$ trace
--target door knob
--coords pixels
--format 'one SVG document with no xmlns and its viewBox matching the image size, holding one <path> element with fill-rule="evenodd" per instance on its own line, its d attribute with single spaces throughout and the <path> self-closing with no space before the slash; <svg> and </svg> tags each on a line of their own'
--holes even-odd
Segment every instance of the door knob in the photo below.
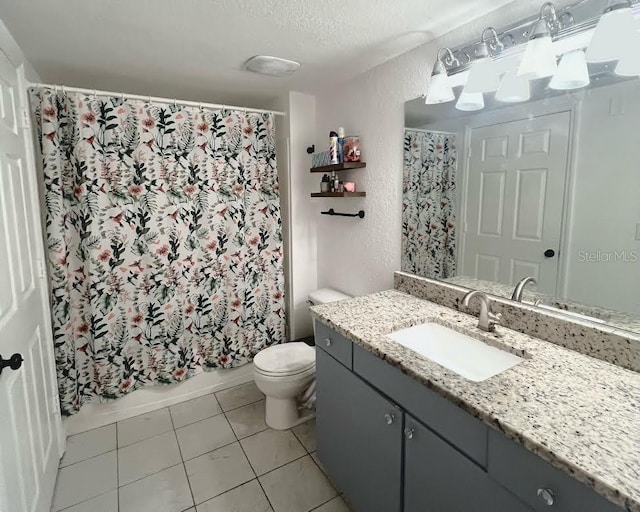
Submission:
<svg viewBox="0 0 640 512">
<path fill-rule="evenodd" d="M 3 359 L 0 354 L 0 375 L 6 366 L 13 370 L 17 370 L 22 366 L 23 358 L 21 354 L 15 353 L 8 359 Z"/>
<path fill-rule="evenodd" d="M 555 251 L 552 249 L 548 249 L 544 251 L 544 256 L 548 258 L 551 258 L 555 256 Z"/>
</svg>

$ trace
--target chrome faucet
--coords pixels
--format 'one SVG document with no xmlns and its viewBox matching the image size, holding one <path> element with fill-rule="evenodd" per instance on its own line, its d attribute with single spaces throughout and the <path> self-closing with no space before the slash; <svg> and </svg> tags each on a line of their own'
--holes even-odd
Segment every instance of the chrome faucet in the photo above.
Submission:
<svg viewBox="0 0 640 512">
<path fill-rule="evenodd" d="M 522 297 L 524 289 L 528 283 L 532 283 L 533 285 L 537 286 L 537 280 L 533 277 L 525 277 L 519 281 L 515 287 L 511 297 L 511 300 L 522 302 Z"/>
<path fill-rule="evenodd" d="M 495 330 L 495 325 L 500 323 L 502 318 L 501 314 L 494 314 L 492 310 L 492 302 L 489 298 L 486 293 L 476 290 L 467 293 L 464 297 L 462 302 L 465 307 L 468 307 L 471 299 L 477 296 L 480 301 L 480 313 L 479 317 L 478 328 L 488 332 L 491 332 Z"/>
</svg>

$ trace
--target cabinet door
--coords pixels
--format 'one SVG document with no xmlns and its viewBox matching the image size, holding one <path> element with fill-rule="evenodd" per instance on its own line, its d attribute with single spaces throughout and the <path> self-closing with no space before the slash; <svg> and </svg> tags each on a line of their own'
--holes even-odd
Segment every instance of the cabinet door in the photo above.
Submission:
<svg viewBox="0 0 640 512">
<path fill-rule="evenodd" d="M 322 350 L 316 350 L 317 389 L 316 422 L 319 458 L 332 480 L 345 495 L 354 512 L 400 512 L 401 502 L 402 412 L 380 394 Z"/>
<path fill-rule="evenodd" d="M 486 472 L 431 431 L 406 414 L 405 448 L 404 512 L 531 512 L 531 510 L 506 490 L 490 479 Z"/>
</svg>

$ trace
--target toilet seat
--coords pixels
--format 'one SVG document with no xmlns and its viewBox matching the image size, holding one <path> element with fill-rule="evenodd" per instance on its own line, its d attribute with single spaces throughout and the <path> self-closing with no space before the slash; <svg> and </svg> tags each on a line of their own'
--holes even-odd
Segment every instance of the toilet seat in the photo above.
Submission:
<svg viewBox="0 0 640 512">
<path fill-rule="evenodd" d="M 306 372 L 315 367 L 315 350 L 304 342 L 292 342 L 269 347 L 259 352 L 254 359 L 254 363 L 255 371 L 265 376 L 282 377 L 295 375 Z"/>
</svg>

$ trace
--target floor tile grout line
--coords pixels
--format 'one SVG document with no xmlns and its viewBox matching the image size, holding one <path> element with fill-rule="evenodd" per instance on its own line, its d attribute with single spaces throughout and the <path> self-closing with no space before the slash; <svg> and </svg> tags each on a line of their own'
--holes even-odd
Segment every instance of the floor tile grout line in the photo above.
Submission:
<svg viewBox="0 0 640 512">
<path fill-rule="evenodd" d="M 180 456 L 181 462 L 192 500 L 193 507 L 197 506 L 195 505 L 195 499 L 188 473 L 187 472 L 185 461 L 182 452 L 176 430 L 173 418 L 171 412 L 169 407 L 169 415 L 172 427 L 173 427 L 173 432 L 175 441 L 178 447 L 178 451 Z M 184 510 L 189 510 L 190 507 Z"/>
<path fill-rule="evenodd" d="M 193 506 L 196 507 L 202 505 L 210 501 L 220 497 L 245 485 L 254 481 L 258 481 L 257 477 L 251 479 L 226 490 L 199 503 L 197 503 Z"/>
<path fill-rule="evenodd" d="M 304 450 L 310 455 L 312 452 L 307 448 L 305 444 L 302 440 L 300 436 L 297 435 L 294 429 L 296 427 L 294 427 L 290 429 L 293 434 L 298 441 L 303 447 Z"/>
<path fill-rule="evenodd" d="M 111 489 L 81 501 L 68 506 L 62 509 L 58 509 L 56 512 L 64 512 L 72 508 L 77 506 L 88 502 L 94 499 L 98 498 L 112 492 L 119 490 L 117 488 L 115 489 Z M 52 507 L 50 511 L 54 512 L 54 511 Z"/>
<path fill-rule="evenodd" d="M 253 467 L 249 458 L 246 453 L 244 448 L 240 442 L 238 439 L 238 443 L 242 451 L 253 472 L 256 477 L 256 480 L 262 491 L 269 505 L 274 512 L 275 510 L 274 504 L 271 501 L 264 488 L 257 473 Z"/>
<path fill-rule="evenodd" d="M 295 458 L 275 468 L 271 469 L 268 471 L 258 476 L 258 478 L 261 478 L 267 475 L 288 465 L 301 460 L 302 459 L 306 457 L 310 457 L 310 455 L 306 453 L 301 456 Z"/>
<path fill-rule="evenodd" d="M 61 471 L 81 463 L 94 459 L 98 457 L 103 456 L 115 451 L 117 452 L 118 448 L 117 448 L 98 454 L 94 455 L 85 459 L 74 462 L 66 466 L 60 467 L 58 467 L 58 473 Z"/>
<path fill-rule="evenodd" d="M 157 475 L 157 474 L 167 470 L 175 468 L 177 466 L 182 465 L 185 463 L 181 461 L 176 463 L 175 463 L 170 466 L 167 467 L 146 475 L 137 479 L 122 485 L 118 489 L 122 488 L 127 487 L 144 479 L 153 476 Z M 185 473 L 186 475 L 186 471 L 185 469 Z"/>
<path fill-rule="evenodd" d="M 256 478 L 255 478 L 272 511 L 275 511 L 275 508 L 269 497 L 266 492 L 258 476 L 256 471 L 253 466 L 242 444 L 234 431 L 234 436 L 235 436 L 244 456 L 248 463 L 252 471 Z"/>
</svg>

